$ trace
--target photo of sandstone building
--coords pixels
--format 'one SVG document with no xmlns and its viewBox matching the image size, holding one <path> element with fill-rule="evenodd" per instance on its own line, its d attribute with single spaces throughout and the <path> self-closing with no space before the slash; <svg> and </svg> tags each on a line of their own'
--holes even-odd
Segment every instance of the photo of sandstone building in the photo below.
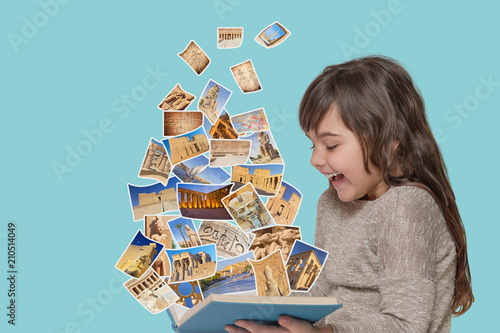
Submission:
<svg viewBox="0 0 500 333">
<path fill-rule="evenodd" d="M 327 257 L 328 253 L 318 248 L 303 242 L 297 241 L 287 262 L 286 267 L 292 291 L 308 291 L 313 284 L 320 273 Z"/>
<path fill-rule="evenodd" d="M 155 140 L 152 137 L 146 151 L 140 171 L 138 176 L 142 178 L 148 178 L 155 179 L 159 181 L 164 184 L 166 184 L 168 180 L 171 169 L 171 165 L 166 151 L 162 143 Z"/>
<path fill-rule="evenodd" d="M 263 166 L 241 165 L 236 165 L 232 167 L 231 181 L 235 184 L 232 190 L 234 191 L 241 187 L 247 183 L 252 183 L 258 194 L 262 196 L 275 196 L 279 189 L 282 181 L 284 165 L 282 164 L 267 164 Z"/>
<path fill-rule="evenodd" d="M 250 152 L 251 144 L 251 140 L 227 140 L 218 139 L 214 140 L 211 140 L 210 145 L 211 145 L 210 154 L 210 166 L 230 166 L 238 164 L 245 164 L 248 159 Z"/>
<path fill-rule="evenodd" d="M 167 95 L 163 100 L 157 107 L 163 110 L 185 110 L 192 102 L 195 98 L 195 96 L 187 92 L 182 89 L 179 82 Z"/>
<path fill-rule="evenodd" d="M 225 185 L 213 185 L 191 184 L 179 184 L 177 189 L 178 195 L 179 211 L 183 217 L 199 219 L 220 220 L 230 220 L 231 217 L 221 202 L 222 198 L 229 194 L 233 184 Z"/>
<path fill-rule="evenodd" d="M 270 163 L 284 164 L 276 144 L 270 131 L 267 130 L 265 131 L 256 132 L 248 136 L 243 137 L 242 139 L 248 139 L 252 141 L 252 148 L 250 152 L 249 158 L 252 164 L 272 164 Z"/>
<path fill-rule="evenodd" d="M 115 267 L 132 277 L 137 278 L 141 277 L 144 272 L 151 266 L 159 253 L 163 248 L 162 244 L 155 242 L 145 237 L 140 230 L 139 230 L 116 264 Z"/>
<path fill-rule="evenodd" d="M 184 134 L 193 131 L 199 127 L 203 125 L 203 114 L 198 111 L 170 111 L 168 112 L 164 112 L 163 123 L 163 136 L 176 136 Z"/>
<path fill-rule="evenodd" d="M 214 139 L 237 139 L 239 135 L 238 135 L 234 129 L 229 116 L 224 110 L 216 122 L 209 130 L 209 136 Z"/>
<path fill-rule="evenodd" d="M 231 121 L 236 132 L 240 134 L 247 132 L 251 132 L 267 130 L 269 129 L 269 125 L 267 119 L 265 111 L 263 108 L 243 113 L 235 116 L 231 116 Z"/>
<path fill-rule="evenodd" d="M 254 236 L 252 233 L 245 233 L 243 229 L 238 226 L 225 221 L 202 221 L 198 229 L 198 234 L 203 245 L 211 244 L 215 244 L 218 257 L 230 258 L 238 256 L 248 252 L 252 243 Z"/>
<path fill-rule="evenodd" d="M 173 245 L 172 234 L 170 230 L 167 222 L 177 217 L 178 216 L 158 215 L 146 215 L 144 218 L 144 228 L 146 236 L 151 239 L 164 245 L 164 249 L 172 249 Z M 170 272 L 170 267 L 168 259 L 165 252 L 161 251 L 157 258 L 153 263 L 152 268 L 158 275 L 163 276 L 169 276 Z"/>
<path fill-rule="evenodd" d="M 281 186 L 279 190 L 277 195 L 268 199 L 266 206 L 274 220 L 278 224 L 291 225 L 294 221 L 300 206 L 302 198 L 302 194 L 298 190 L 288 183 L 282 180 Z"/>
<path fill-rule="evenodd" d="M 278 249 L 280 249 L 283 257 L 283 261 L 286 262 L 290 253 L 292 250 L 295 240 L 301 240 L 300 227 L 282 226 L 274 226 L 254 231 L 255 237 L 250 248 L 254 253 L 256 259 L 258 260 L 263 258 Z"/>
<path fill-rule="evenodd" d="M 264 227 L 271 226 L 275 224 L 266 208 L 250 182 L 238 190 L 223 198 L 222 201 L 233 218 L 240 227 L 246 232 Z"/>
<path fill-rule="evenodd" d="M 175 302 L 178 304 L 185 307 L 190 308 L 199 303 L 204 299 L 198 281 L 189 281 L 191 282 L 173 283 L 167 283 L 174 291 L 180 298 Z"/>
<path fill-rule="evenodd" d="M 196 130 L 192 132 L 173 138 L 162 140 L 170 156 L 170 160 L 173 166 L 174 165 L 185 160 L 202 154 L 206 152 L 210 149 L 208 141 L 202 126 Z"/>
<path fill-rule="evenodd" d="M 240 47 L 243 39 L 243 27 L 218 27 L 217 32 L 218 37 L 217 38 L 217 49 L 224 49 L 235 48 Z"/>
<path fill-rule="evenodd" d="M 198 76 L 207 68 L 210 63 L 210 60 L 204 51 L 192 40 L 191 40 L 187 46 L 182 52 L 178 54 L 193 70 Z"/>
<path fill-rule="evenodd" d="M 214 245 L 205 245 L 197 247 L 179 250 L 166 250 L 168 256 L 171 263 L 172 271 L 170 276 L 169 283 L 193 281 L 211 276 L 215 273 L 216 263 L 216 254 Z"/>
<path fill-rule="evenodd" d="M 253 64 L 251 60 L 246 61 L 235 65 L 230 68 L 233 76 L 237 84 L 243 93 L 249 93 L 258 91 L 262 90 L 262 88 Z"/>
<path fill-rule="evenodd" d="M 277 21 L 267 27 L 263 30 L 255 37 L 255 41 L 261 45 L 267 48 L 271 48 L 276 46 L 282 43 L 285 39 L 289 37 L 291 33 L 282 25 Z"/>
<path fill-rule="evenodd" d="M 283 262 L 280 250 L 276 250 L 265 258 L 261 260 L 248 260 L 252 265 L 256 278 L 257 294 L 260 296 L 287 296 L 291 293 L 288 277 Z"/>
<path fill-rule="evenodd" d="M 179 181 L 176 177 L 172 177 L 168 181 L 166 186 L 160 183 L 144 186 L 137 186 L 130 184 L 128 184 L 129 193 L 134 221 L 137 221 L 143 219 L 144 215 L 153 215 L 178 209 L 176 191 L 175 189 L 176 185 Z"/>
</svg>

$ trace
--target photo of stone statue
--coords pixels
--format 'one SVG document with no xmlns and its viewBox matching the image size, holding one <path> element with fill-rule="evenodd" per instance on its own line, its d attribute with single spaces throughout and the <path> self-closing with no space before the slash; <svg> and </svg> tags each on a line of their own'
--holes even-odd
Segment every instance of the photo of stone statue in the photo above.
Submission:
<svg viewBox="0 0 500 333">
<path fill-rule="evenodd" d="M 283 164 L 282 158 L 272 135 L 269 130 L 255 132 L 247 136 L 241 137 L 243 139 L 251 140 L 252 146 L 250 153 L 249 158 L 252 164 L 269 164 L 274 163 L 279 164 Z"/>
<path fill-rule="evenodd" d="M 188 218 L 180 217 L 169 221 L 168 224 L 169 228 L 171 231 L 175 241 L 176 241 L 180 248 L 189 248 L 201 245 L 201 242 L 196 231 L 193 220 Z"/>
<path fill-rule="evenodd" d="M 291 291 L 287 273 L 282 258 L 281 250 L 277 249 L 266 257 L 260 260 L 248 260 L 252 266 L 255 275 L 257 288 L 257 294 L 260 296 L 288 296 Z"/>
<path fill-rule="evenodd" d="M 195 98 L 195 96 L 183 90 L 178 82 L 175 87 L 171 90 L 158 106 L 160 109 L 165 111 L 170 110 L 185 110 L 191 103 Z"/>
<path fill-rule="evenodd" d="M 262 259 L 279 248 L 283 257 L 283 261 L 287 260 L 293 246 L 295 240 L 301 240 L 301 233 L 299 227 L 283 226 L 274 226 L 254 231 L 255 237 L 250 248 L 254 253 L 257 260 Z"/>
</svg>

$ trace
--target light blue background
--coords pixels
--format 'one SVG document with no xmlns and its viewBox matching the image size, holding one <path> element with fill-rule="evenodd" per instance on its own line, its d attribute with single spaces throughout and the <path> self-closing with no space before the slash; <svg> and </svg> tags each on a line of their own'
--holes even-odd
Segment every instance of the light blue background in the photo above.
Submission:
<svg viewBox="0 0 500 333">
<path fill-rule="evenodd" d="M 299 101 L 308 84 L 326 65 L 346 60 L 340 48 L 341 43 L 354 44 L 357 28 L 364 30 L 374 19 L 370 11 L 386 10 L 389 0 L 304 2 L 223 0 L 205 1 L 72 1 L 60 6 L 59 10 L 16 54 L 8 38 L 9 33 L 21 34 L 24 16 L 31 22 L 42 9 L 36 0 L 17 2 L 3 1 L 0 6 L 1 90 L 1 128 L 2 176 L 0 247 L 1 274 L 0 279 L 1 330 L 63 332 L 75 324 L 81 332 L 107 332 L 111 328 L 128 332 L 147 330 L 170 331 L 170 322 L 166 314 L 151 315 L 120 286 L 127 278 L 113 267 L 123 250 L 142 224 L 133 222 L 126 184 L 144 185 L 156 182 L 137 177 L 149 139 L 162 137 L 162 112 L 156 107 L 176 83 L 195 95 L 202 91 L 208 79 L 213 79 L 234 91 L 225 109 L 232 115 L 264 107 L 271 124 L 271 129 L 286 165 L 285 179 L 301 191 L 304 199 L 295 224 L 301 226 L 304 241 L 312 243 L 317 199 L 327 184 L 326 180 L 308 164 L 310 142 L 300 132 L 296 119 Z M 453 320 L 452 332 L 487 332 L 497 329 L 499 220 L 497 211 L 498 125 L 500 118 L 500 86 L 455 128 L 443 118 L 446 110 L 474 95 L 480 76 L 500 83 L 499 5 L 489 1 L 420 1 L 400 0 L 400 11 L 363 46 L 357 55 L 382 54 L 398 59 L 406 66 L 423 93 L 432 127 L 443 131 L 448 138 L 440 144 L 467 232 L 470 263 L 476 302 L 466 315 Z M 6 325 L 7 285 L 4 277 L 7 224 L 11 220 L 17 223 L 18 251 L 17 326 Z M 110 119 L 113 128 L 78 166 L 58 180 L 51 165 L 54 161 L 64 163 L 67 146 L 74 148 L 86 138 L 81 131 L 96 129 L 104 118 Z M 243 95 L 231 75 L 229 67 L 251 58 L 263 87 L 261 92 Z M 168 75 L 126 114 L 121 96 L 140 86 L 149 69 L 157 67 Z M 192 39 L 200 45 L 213 62 L 199 78 L 177 55 Z M 277 20 L 293 33 L 283 44 L 268 50 L 252 40 L 261 30 Z M 244 41 L 239 49 L 217 50 L 216 31 L 217 27 L 244 26 Z M 94 309 L 88 304 L 100 297 L 101 305 Z M 121 108 L 114 114 L 112 104 Z"/>
</svg>

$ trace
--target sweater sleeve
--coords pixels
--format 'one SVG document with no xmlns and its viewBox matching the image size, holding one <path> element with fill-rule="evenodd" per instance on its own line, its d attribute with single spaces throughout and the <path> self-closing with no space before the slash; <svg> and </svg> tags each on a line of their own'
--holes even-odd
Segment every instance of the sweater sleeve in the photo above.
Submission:
<svg viewBox="0 0 500 333">
<path fill-rule="evenodd" d="M 436 224 L 442 222 L 442 216 L 439 208 L 432 197 L 424 190 L 415 188 L 404 196 L 399 196 L 397 201 L 383 214 L 377 214 L 388 217 L 383 221 L 377 221 L 377 253 L 379 268 L 379 289 L 380 295 L 379 312 L 365 316 L 356 321 L 342 322 L 333 322 L 331 325 L 335 333 L 360 332 L 427 332 L 430 324 L 436 295 L 435 276 Z"/>
</svg>

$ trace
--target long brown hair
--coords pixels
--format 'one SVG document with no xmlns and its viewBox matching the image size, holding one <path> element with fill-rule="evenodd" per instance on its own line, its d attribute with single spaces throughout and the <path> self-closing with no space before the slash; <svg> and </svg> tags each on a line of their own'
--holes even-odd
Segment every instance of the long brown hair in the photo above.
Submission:
<svg viewBox="0 0 500 333">
<path fill-rule="evenodd" d="M 379 56 L 373 56 L 352 60 L 341 64 L 329 66 L 310 84 L 302 99 L 299 110 L 300 127 L 306 132 L 315 129 L 324 116 L 336 106 L 341 118 L 348 129 L 352 131 L 360 142 L 363 153 L 365 170 L 369 173 L 369 161 L 383 173 L 384 182 L 392 186 L 413 185 L 425 188 L 432 194 L 441 210 L 455 244 L 457 253 L 457 265 L 454 294 L 451 306 L 453 314 L 458 316 L 466 312 L 474 301 L 467 252 L 465 229 L 461 219 L 443 159 L 427 120 L 423 99 L 407 71 L 393 59 Z"/>
</svg>

